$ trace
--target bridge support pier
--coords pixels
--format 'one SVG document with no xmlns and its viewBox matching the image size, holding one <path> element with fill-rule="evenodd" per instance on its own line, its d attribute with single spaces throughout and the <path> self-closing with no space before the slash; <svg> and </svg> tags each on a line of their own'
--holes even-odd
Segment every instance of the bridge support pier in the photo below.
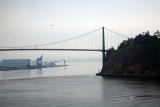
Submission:
<svg viewBox="0 0 160 107">
<path fill-rule="evenodd" d="M 104 27 L 102 27 L 102 61 L 103 65 L 105 61 L 105 40 Z"/>
</svg>

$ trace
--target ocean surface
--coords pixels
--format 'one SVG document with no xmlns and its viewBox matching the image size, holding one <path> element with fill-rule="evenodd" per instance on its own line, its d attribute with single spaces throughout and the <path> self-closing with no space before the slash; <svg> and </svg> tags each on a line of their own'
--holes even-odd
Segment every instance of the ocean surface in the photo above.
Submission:
<svg viewBox="0 0 160 107">
<path fill-rule="evenodd" d="M 101 66 L 101 62 L 73 62 L 67 64 L 70 66 L 62 67 L 46 68 L 40 69 L 28 70 L 0 71 L 0 107 L 160 107 L 160 82 L 156 81 L 143 81 L 131 79 L 115 78 L 110 78 L 98 76 L 94 76 L 98 72 L 100 72 Z"/>
</svg>

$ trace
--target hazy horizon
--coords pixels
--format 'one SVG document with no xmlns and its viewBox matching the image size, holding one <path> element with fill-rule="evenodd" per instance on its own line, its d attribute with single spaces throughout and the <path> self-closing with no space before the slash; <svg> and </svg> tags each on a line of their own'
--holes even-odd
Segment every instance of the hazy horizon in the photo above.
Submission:
<svg viewBox="0 0 160 107">
<path fill-rule="evenodd" d="M 91 31 L 102 27 L 103 26 L 112 30 L 130 37 L 137 35 L 142 32 L 149 31 L 152 33 L 157 30 L 160 30 L 160 25 L 159 27 L 160 19 L 160 0 L 93 0 L 79 0 L 19 0 L 0 0 L 0 14 L 1 18 L 0 21 L 1 25 L 0 26 L 0 47 L 18 47 L 31 45 L 35 45 L 41 44 L 50 43 L 74 37 Z M 0 52 L 1 57 L 0 59 L 7 58 L 34 58 L 43 54 L 47 57 L 50 57 L 58 55 L 64 57 L 71 56 L 75 57 L 79 55 L 81 56 L 81 53 L 76 52 L 72 52 L 72 54 L 68 52 L 49 52 Z M 88 57 L 100 57 L 101 53 L 89 55 L 83 55 Z"/>
</svg>

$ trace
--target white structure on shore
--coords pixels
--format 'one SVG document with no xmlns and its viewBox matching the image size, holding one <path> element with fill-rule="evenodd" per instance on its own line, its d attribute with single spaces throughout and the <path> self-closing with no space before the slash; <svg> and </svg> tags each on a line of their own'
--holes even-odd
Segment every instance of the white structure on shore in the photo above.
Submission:
<svg viewBox="0 0 160 107">
<path fill-rule="evenodd" d="M 6 60 L 2 60 L 1 65 L 1 67 L 10 68 L 26 68 L 30 67 L 30 59 L 4 59 Z"/>
</svg>

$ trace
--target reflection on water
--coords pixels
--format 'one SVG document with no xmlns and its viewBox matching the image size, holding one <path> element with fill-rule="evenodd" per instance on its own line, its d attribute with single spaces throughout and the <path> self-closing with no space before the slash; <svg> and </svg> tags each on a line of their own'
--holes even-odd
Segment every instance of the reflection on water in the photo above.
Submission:
<svg viewBox="0 0 160 107">
<path fill-rule="evenodd" d="M 25 70 L 16 70 L 4 71 L 0 71 L 0 80 L 7 79 L 17 79 L 38 77 L 42 77 L 57 76 L 61 76 L 78 75 L 95 75 L 101 67 L 101 62 L 77 62 L 75 63 L 69 63 L 69 66 L 56 67 L 46 68 L 39 69 Z"/>
<path fill-rule="evenodd" d="M 0 71 L 1 79 L 0 77 L 1 80 L 6 79 L 13 79 L 22 78 L 26 78 L 30 77 L 31 73 L 30 70 L 13 70 L 9 71 Z"/>
<path fill-rule="evenodd" d="M 132 79 L 114 78 L 110 78 L 95 76 L 95 74 L 100 68 L 101 63 L 96 62 L 92 63 L 87 62 L 85 63 L 74 63 L 66 67 L 61 67 L 49 68 L 29 70 L 2 71 L 0 71 L 1 80 L 0 81 L 0 105 L 3 107 L 29 107 L 27 106 L 34 107 L 36 106 L 41 107 L 71 107 L 129 107 L 159 107 L 160 103 L 160 82 L 150 81 L 140 81 Z M 35 78 L 40 77 L 42 78 Z"/>
<path fill-rule="evenodd" d="M 37 69 L 37 76 L 40 77 L 41 77 L 43 72 L 42 73 L 42 69 Z"/>
</svg>

